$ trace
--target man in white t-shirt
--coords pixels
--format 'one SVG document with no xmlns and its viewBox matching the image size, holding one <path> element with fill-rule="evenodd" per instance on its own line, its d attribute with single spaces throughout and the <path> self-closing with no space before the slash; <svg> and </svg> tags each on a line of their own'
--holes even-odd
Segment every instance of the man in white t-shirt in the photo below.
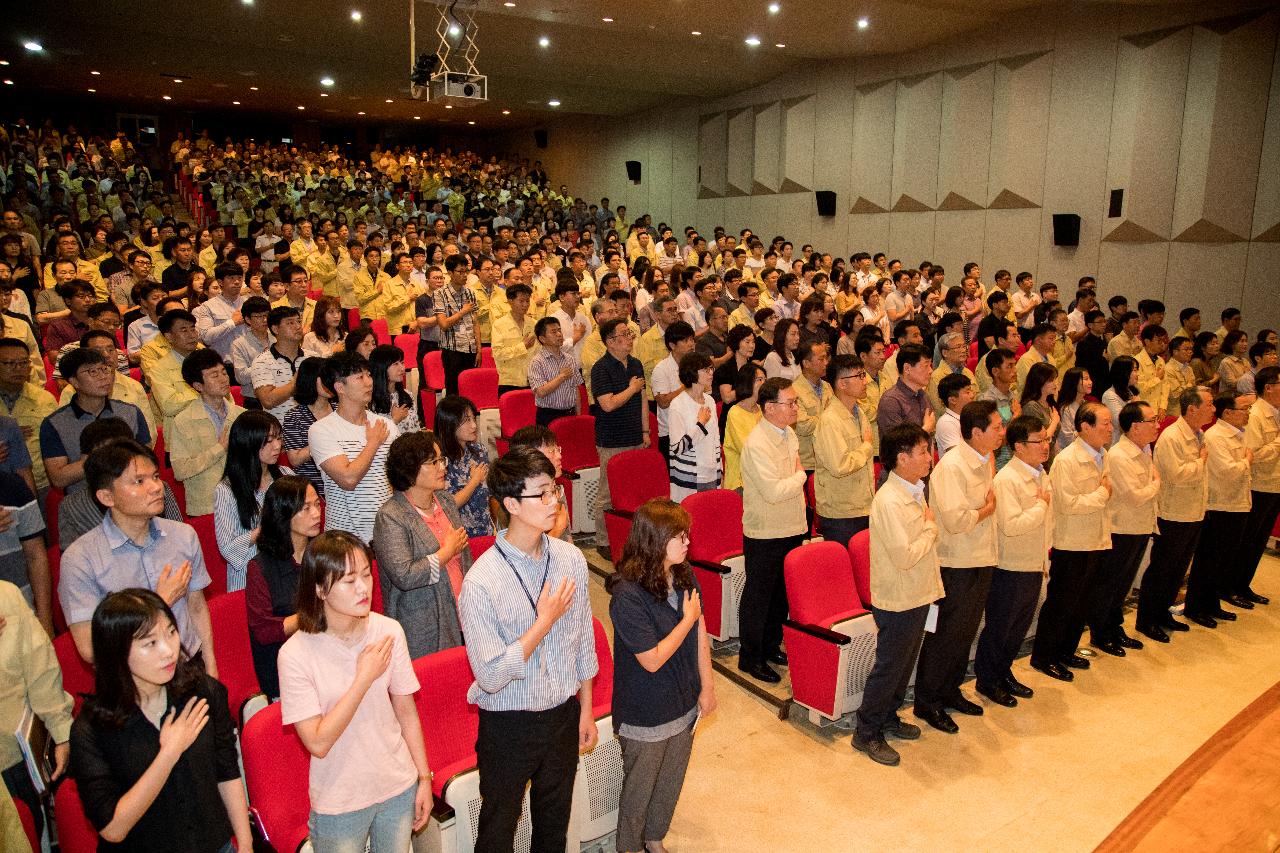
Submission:
<svg viewBox="0 0 1280 853">
<path fill-rule="evenodd" d="M 679 361 L 695 350 L 696 340 L 693 327 L 685 321 L 678 321 L 669 325 L 664 333 L 664 342 L 669 354 L 653 368 L 652 381 L 653 396 L 657 407 L 657 416 L 659 433 L 658 446 L 664 457 L 669 457 L 668 409 L 672 401 L 682 393 L 684 388 L 679 378 Z"/>
<path fill-rule="evenodd" d="M 557 283 L 555 295 L 559 308 L 549 316 L 559 321 L 564 337 L 563 349 L 575 362 L 580 363 L 583 346 L 592 329 L 592 324 L 586 312 L 581 309 L 582 297 L 579 285 L 572 281 L 562 281 Z"/>
<path fill-rule="evenodd" d="M 328 359 L 321 375 L 321 382 L 338 404 L 333 416 L 324 418 L 311 426 L 308 435 L 313 459 L 322 472 L 326 505 L 326 530 L 335 529 L 347 530 L 367 542 L 371 539 L 376 513 L 391 494 L 386 472 L 386 458 L 390 443 L 400 432 L 390 418 L 367 411 L 372 395 L 372 382 L 367 361 L 358 354 L 343 352 Z"/>
</svg>

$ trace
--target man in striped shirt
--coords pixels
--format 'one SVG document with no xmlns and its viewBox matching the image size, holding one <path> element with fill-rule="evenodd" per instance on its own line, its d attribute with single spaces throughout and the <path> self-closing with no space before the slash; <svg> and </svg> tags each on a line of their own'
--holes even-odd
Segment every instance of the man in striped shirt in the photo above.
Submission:
<svg viewBox="0 0 1280 853">
<path fill-rule="evenodd" d="M 592 701 L 592 680 L 598 671 L 585 558 L 574 545 L 548 537 L 560 511 L 553 464 L 539 450 L 517 445 L 492 465 L 487 481 L 490 492 L 510 516 L 508 527 L 465 574 L 458 607 L 469 660 L 476 679 L 468 691 L 468 700 L 480 706 L 477 757 L 483 798 L 475 847 L 477 851 L 511 850 L 526 785 L 530 788 L 531 850 L 564 849 L 579 751 L 590 751 L 598 740 Z"/>
<path fill-rule="evenodd" d="M 534 390 L 536 409 L 536 424 L 548 425 L 555 419 L 575 414 L 578 401 L 578 387 L 584 383 L 573 358 L 563 350 L 564 334 L 560 321 L 554 317 L 544 317 L 535 324 L 534 332 L 541 349 L 531 360 L 527 374 L 529 387 Z"/>
</svg>

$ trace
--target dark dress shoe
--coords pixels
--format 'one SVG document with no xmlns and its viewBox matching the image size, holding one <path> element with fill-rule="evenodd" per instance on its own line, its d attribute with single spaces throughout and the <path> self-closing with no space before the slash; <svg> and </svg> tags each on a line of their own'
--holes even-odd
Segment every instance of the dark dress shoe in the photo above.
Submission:
<svg viewBox="0 0 1280 853">
<path fill-rule="evenodd" d="M 1034 694 L 1033 689 L 1020 682 L 1011 676 L 1007 676 L 1003 681 L 1002 685 L 1006 691 L 1015 697 L 1023 699 L 1033 698 Z"/>
<path fill-rule="evenodd" d="M 755 679 L 768 683 L 779 683 L 781 680 L 781 676 L 764 662 L 743 664 L 739 662 L 738 669 Z"/>
<path fill-rule="evenodd" d="M 1074 675 L 1071 671 L 1061 664 L 1056 662 L 1038 662 L 1033 660 L 1030 665 L 1035 669 L 1055 679 L 1062 681 L 1070 682 L 1074 680 Z"/>
<path fill-rule="evenodd" d="M 1120 657 L 1124 657 L 1126 653 L 1125 649 L 1116 638 L 1102 642 L 1092 642 L 1091 645 L 1095 648 L 1109 655 Z"/>
<path fill-rule="evenodd" d="M 916 707 L 913 711 L 914 715 L 923 720 L 932 727 L 945 733 L 954 734 L 959 731 L 959 727 L 949 715 L 943 709 L 936 709 L 930 710 Z"/>
<path fill-rule="evenodd" d="M 1142 642 L 1131 637 L 1121 629 L 1116 637 L 1116 642 L 1124 649 L 1139 650 L 1145 646 Z"/>
<path fill-rule="evenodd" d="M 788 665 L 788 656 L 786 652 L 779 649 L 772 652 L 765 656 L 768 663 L 784 666 Z"/>
<path fill-rule="evenodd" d="M 1017 699 L 1001 684 L 993 685 L 977 684 L 976 688 L 976 692 L 993 702 L 1004 707 L 1016 707 L 1017 703 Z"/>
<path fill-rule="evenodd" d="M 1137 631 L 1155 642 L 1168 644 L 1170 640 L 1169 634 L 1161 626 L 1138 626 Z"/>
<path fill-rule="evenodd" d="M 1215 613 L 1211 614 L 1212 617 L 1220 621 L 1226 621 L 1230 622 L 1237 621 L 1237 614 L 1219 608 Z"/>
<path fill-rule="evenodd" d="M 965 698 L 963 695 L 958 694 L 945 702 L 946 707 L 959 713 L 970 716 L 981 716 L 984 712 L 982 706 Z"/>
<path fill-rule="evenodd" d="M 1265 605 L 1269 604 L 1270 600 L 1267 596 L 1262 595 L 1255 592 L 1250 589 L 1244 592 L 1241 597 L 1255 604 L 1261 605 Z"/>
<path fill-rule="evenodd" d="M 1206 628 L 1213 629 L 1217 629 L 1217 622 L 1212 616 L 1189 613 L 1184 613 L 1184 617 L 1191 622 Z"/>
<path fill-rule="evenodd" d="M 1233 595 L 1224 596 L 1221 600 L 1235 607 L 1246 610 L 1252 610 L 1255 606 L 1254 602 L 1245 596 L 1238 594 L 1231 594 Z"/>
<path fill-rule="evenodd" d="M 900 762 L 900 754 L 885 742 L 883 736 L 877 735 L 865 739 L 859 734 L 855 733 L 852 742 L 853 749 L 864 753 L 875 762 L 887 766 L 897 766 Z"/>
<path fill-rule="evenodd" d="M 1089 660 L 1077 654 L 1073 654 L 1065 658 L 1061 663 L 1065 666 L 1074 669 L 1086 670 L 1090 668 L 1091 664 Z"/>
<path fill-rule="evenodd" d="M 1190 631 L 1190 627 L 1185 623 L 1170 617 L 1160 625 L 1167 631 L 1184 632 Z"/>
<path fill-rule="evenodd" d="M 905 740 L 916 740 L 920 738 L 922 733 L 920 727 L 904 721 L 900 719 L 895 719 L 884 726 L 882 734 L 891 736 Z"/>
</svg>

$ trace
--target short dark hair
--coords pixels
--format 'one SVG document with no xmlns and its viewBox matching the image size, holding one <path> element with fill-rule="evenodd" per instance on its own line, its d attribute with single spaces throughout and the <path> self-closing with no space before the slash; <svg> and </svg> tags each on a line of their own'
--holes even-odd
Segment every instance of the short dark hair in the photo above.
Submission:
<svg viewBox="0 0 1280 853">
<path fill-rule="evenodd" d="M 1005 435 L 1006 445 L 1013 451 L 1018 443 L 1026 443 L 1032 433 L 1045 429 L 1045 424 L 1041 419 L 1033 415 L 1019 415 L 1011 420 L 1007 426 Z"/>
<path fill-rule="evenodd" d="M 315 403 L 319 398 L 317 381 L 321 376 L 326 359 L 321 357 L 309 356 L 299 363 L 295 377 L 295 384 L 294 401 L 300 406 L 309 406 Z"/>
<path fill-rule="evenodd" d="M 301 317 L 300 312 L 291 306 L 283 305 L 269 309 L 268 317 L 268 328 L 271 329 L 277 328 L 283 321 L 291 317 Z M 248 302 L 245 303 L 247 308 Z"/>
<path fill-rule="evenodd" d="M 86 458 L 97 449 L 112 441 L 121 440 L 134 440 L 133 428 L 121 418 L 115 417 L 104 417 L 93 421 L 87 424 L 81 433 L 79 447 L 81 456 Z"/>
<path fill-rule="evenodd" d="M 505 499 L 512 498 L 518 501 L 525 490 L 527 480 L 542 474 L 554 479 L 555 469 L 550 460 L 537 449 L 527 446 L 510 446 L 508 452 L 491 464 L 486 482 L 491 495 L 500 505 L 504 505 Z"/>
<path fill-rule="evenodd" d="M 547 332 L 553 324 L 558 327 L 561 325 L 558 319 L 553 316 L 548 316 L 539 319 L 535 324 L 534 329 L 535 338 L 540 340 Z"/>
<path fill-rule="evenodd" d="M 1280 367 L 1274 366 L 1270 366 L 1257 371 L 1255 378 L 1255 391 L 1260 397 L 1268 385 L 1280 384 Z"/>
<path fill-rule="evenodd" d="M 1166 330 L 1160 325 L 1153 324 L 1145 326 L 1141 331 L 1140 338 L 1143 343 L 1160 338 L 1167 338 L 1168 334 Z"/>
<path fill-rule="evenodd" d="M 782 391 L 792 386 L 792 381 L 782 377 L 773 377 L 766 380 L 760 387 L 757 397 L 757 402 L 761 407 L 767 403 L 776 403 Z"/>
<path fill-rule="evenodd" d="M 921 444 L 928 444 L 928 435 L 921 426 L 913 423 L 901 423 L 891 428 L 881 435 L 880 442 L 880 459 L 885 470 L 889 472 L 894 471 L 898 463 L 898 456 L 903 453 L 908 453 Z"/>
<path fill-rule="evenodd" d="M 351 376 L 361 373 L 371 373 L 370 364 L 364 357 L 353 351 L 337 353 L 327 359 L 321 372 L 321 382 L 330 394 L 337 396 L 336 385 Z"/>
<path fill-rule="evenodd" d="M 1183 309 L 1179 313 L 1179 323 L 1185 326 L 1186 322 L 1192 318 L 1200 314 L 1200 309 L 1193 307 L 1188 307 Z"/>
<path fill-rule="evenodd" d="M 258 296 L 252 296 L 245 300 L 240 310 L 242 317 L 246 318 L 260 314 L 269 315 L 272 309 L 270 304 L 264 297 Z"/>
<path fill-rule="evenodd" d="M 1275 345 L 1265 341 L 1257 341 L 1249 347 L 1248 355 L 1251 364 L 1256 366 L 1268 353 L 1276 350 Z"/>
<path fill-rule="evenodd" d="M 540 424 L 533 424 L 521 428 L 512 435 L 508 442 L 508 447 L 530 447 L 536 449 L 547 446 L 559 446 L 559 441 L 555 434 L 548 426 Z"/>
<path fill-rule="evenodd" d="M 214 272 L 214 277 L 219 280 L 230 277 L 244 277 L 245 273 L 238 263 L 230 261 L 224 261 L 216 266 Z"/>
<path fill-rule="evenodd" d="M 96 319 L 105 314 L 111 313 L 120 316 L 120 309 L 112 302 L 107 301 L 96 303 L 89 308 L 86 316 L 90 319 Z"/>
<path fill-rule="evenodd" d="M 1076 413 L 1074 425 L 1078 433 L 1084 425 L 1096 426 L 1099 413 L 1108 410 L 1102 403 L 1089 400 L 1085 400 L 1078 407 Z"/>
<path fill-rule="evenodd" d="M 602 340 L 607 343 L 619 326 L 625 326 L 626 320 L 619 318 L 613 318 L 600 324 L 599 329 L 599 333 Z"/>
<path fill-rule="evenodd" d="M 77 372 L 84 366 L 109 365 L 113 370 L 116 365 L 110 365 L 104 355 L 96 350 L 87 348 L 77 347 L 61 357 L 58 362 L 58 369 L 63 378 L 69 381 L 76 377 Z"/>
<path fill-rule="evenodd" d="M 976 400 L 967 404 L 960 413 L 961 435 L 964 440 L 971 439 L 974 429 L 984 431 L 990 427 L 991 414 L 998 414 L 999 410 L 995 402 L 988 400 Z"/>
<path fill-rule="evenodd" d="M 1145 420 L 1144 408 L 1153 408 L 1148 404 L 1139 400 L 1131 400 L 1124 405 L 1118 414 L 1118 422 L 1121 432 L 1127 434 L 1134 425 Z"/>
<path fill-rule="evenodd" d="M 943 377 L 938 383 L 937 390 L 938 396 L 945 408 L 949 406 L 951 399 L 959 394 L 963 389 L 972 385 L 972 381 L 963 373 L 952 373 Z"/>
<path fill-rule="evenodd" d="M 1220 393 L 1214 398 L 1213 402 L 1216 418 L 1221 419 L 1225 411 L 1234 407 L 1239 395 L 1234 391 L 1225 391 Z"/>
<path fill-rule="evenodd" d="M 157 464 L 155 454 L 144 445 L 131 438 L 119 440 L 97 448 L 87 458 L 84 465 L 85 480 L 92 496 L 96 496 L 97 491 L 110 488 L 114 481 L 123 475 L 125 471 L 134 460 L 140 458 L 150 461 L 153 465 Z"/>
<path fill-rule="evenodd" d="M 905 367 L 917 365 L 921 359 L 930 359 L 931 356 L 923 346 L 916 344 L 907 344 L 900 347 L 895 357 L 898 368 L 900 373 Z"/>
<path fill-rule="evenodd" d="M 695 333 L 693 328 L 688 322 L 682 321 L 676 321 L 668 326 L 663 334 L 663 338 L 665 346 L 669 350 L 678 343 L 695 337 Z"/>
<path fill-rule="evenodd" d="M 698 375 L 701 370 L 712 367 L 711 359 L 703 353 L 695 351 L 684 356 L 680 361 L 678 367 L 678 377 L 681 384 L 686 387 L 690 387 L 698 381 Z"/>
<path fill-rule="evenodd" d="M 406 491 L 416 483 L 418 475 L 423 465 L 437 455 L 438 442 L 431 431 L 423 430 L 401 434 L 393 441 L 388 451 L 386 462 L 386 471 L 389 484 L 395 491 Z"/>
<path fill-rule="evenodd" d="M 181 368 L 181 374 L 184 381 L 193 387 L 197 382 L 204 383 L 203 375 L 205 370 L 217 367 L 225 369 L 222 359 L 215 350 L 208 348 L 200 348 L 184 359 Z"/>
<path fill-rule="evenodd" d="M 1001 368 L 1008 361 L 1014 359 L 1014 353 L 1008 349 L 1003 347 L 995 347 L 986 354 L 984 362 L 989 373 Z"/>
<path fill-rule="evenodd" d="M 0 339 L 0 349 L 9 347 L 16 348 L 20 348 L 29 355 L 30 353 L 30 347 L 26 342 L 20 339 L 11 337 L 4 337 Z"/>
<path fill-rule="evenodd" d="M 531 298 L 533 293 L 532 288 L 524 284 L 514 284 L 508 286 L 506 290 L 506 297 L 509 303 L 522 295 L 527 296 Z"/>
</svg>

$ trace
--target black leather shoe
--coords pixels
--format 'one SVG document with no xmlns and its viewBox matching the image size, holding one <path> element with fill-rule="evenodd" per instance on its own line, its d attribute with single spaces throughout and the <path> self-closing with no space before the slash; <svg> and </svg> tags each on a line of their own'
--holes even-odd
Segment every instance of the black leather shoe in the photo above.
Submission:
<svg viewBox="0 0 1280 853">
<path fill-rule="evenodd" d="M 786 652 L 779 649 L 767 655 L 765 660 L 769 663 L 784 666 L 788 665 L 788 656 Z"/>
<path fill-rule="evenodd" d="M 1017 701 L 1002 684 L 992 685 L 978 684 L 976 687 L 976 692 L 986 698 L 995 703 L 1004 707 L 1016 707 Z"/>
<path fill-rule="evenodd" d="M 970 716 L 981 716 L 984 712 L 982 706 L 965 698 L 963 695 L 958 694 L 945 702 L 946 707 L 959 713 Z"/>
<path fill-rule="evenodd" d="M 1216 620 L 1211 616 L 1191 613 L 1184 613 L 1184 617 L 1191 622 L 1206 628 L 1216 629 L 1218 624 Z"/>
<path fill-rule="evenodd" d="M 1073 654 L 1065 658 L 1061 663 L 1065 666 L 1074 669 L 1086 670 L 1090 668 L 1091 664 L 1089 660 L 1077 654 Z"/>
<path fill-rule="evenodd" d="M 1234 612 L 1230 612 L 1220 608 L 1212 614 L 1212 617 L 1220 621 L 1225 621 L 1232 622 L 1237 621 L 1237 616 Z"/>
<path fill-rule="evenodd" d="M 1031 666 L 1035 669 L 1055 679 L 1062 681 L 1070 682 L 1074 680 L 1074 675 L 1071 671 L 1061 664 L 1056 662 L 1042 662 L 1032 661 Z"/>
<path fill-rule="evenodd" d="M 883 737 L 878 735 L 868 738 L 864 738 L 859 734 L 855 733 L 851 744 L 854 749 L 864 753 L 875 762 L 887 766 L 897 766 L 900 762 L 900 754 L 886 743 Z"/>
<path fill-rule="evenodd" d="M 1170 640 L 1169 634 L 1161 626 L 1138 626 L 1137 631 L 1152 640 L 1161 643 L 1168 644 Z"/>
<path fill-rule="evenodd" d="M 1185 623 L 1170 617 L 1161 625 L 1166 631 L 1185 632 L 1190 631 L 1190 627 Z"/>
<path fill-rule="evenodd" d="M 781 680 L 781 676 L 764 662 L 745 664 L 739 663 L 738 669 L 755 679 L 768 683 L 779 683 Z"/>
<path fill-rule="evenodd" d="M 1241 597 L 1255 604 L 1262 605 L 1266 605 L 1270 603 L 1270 599 L 1266 596 L 1257 593 L 1250 589 L 1243 593 Z"/>
<path fill-rule="evenodd" d="M 1221 600 L 1235 607 L 1246 610 L 1252 610 L 1255 606 L 1254 602 L 1245 596 L 1237 594 L 1233 594 L 1223 597 Z"/>
<path fill-rule="evenodd" d="M 942 709 L 928 710 L 916 707 L 913 711 L 914 715 L 923 720 L 932 727 L 945 733 L 952 734 L 958 733 L 959 728 L 952 718 Z"/>
<path fill-rule="evenodd" d="M 1126 653 L 1125 649 L 1116 638 L 1102 642 L 1092 642 L 1091 645 L 1095 648 L 1109 655 L 1120 657 L 1124 657 Z"/>
<path fill-rule="evenodd" d="M 1145 646 L 1142 642 L 1131 637 L 1121 629 L 1117 634 L 1116 641 L 1120 646 L 1126 649 L 1139 650 Z"/>
<path fill-rule="evenodd" d="M 916 740 L 920 738 L 922 733 L 920 727 L 909 723 L 899 719 L 895 719 L 886 725 L 883 730 L 882 735 L 891 736 L 904 740 Z"/>
<path fill-rule="evenodd" d="M 1003 681 L 1002 685 L 1008 693 L 1015 697 L 1022 699 L 1032 698 L 1035 695 L 1033 689 L 1020 682 L 1011 676 L 1007 676 Z"/>
</svg>

